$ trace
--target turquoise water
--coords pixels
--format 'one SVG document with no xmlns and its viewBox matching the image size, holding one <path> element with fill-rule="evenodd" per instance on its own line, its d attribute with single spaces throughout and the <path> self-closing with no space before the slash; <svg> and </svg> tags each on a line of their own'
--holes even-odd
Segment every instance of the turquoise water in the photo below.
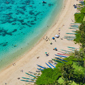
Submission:
<svg viewBox="0 0 85 85">
<path fill-rule="evenodd" d="M 48 3 L 42 3 L 43 0 L 5 0 L 0 0 L 0 69 L 2 65 L 6 65 L 11 61 L 17 58 L 17 56 L 21 55 L 24 52 L 32 47 L 45 33 L 49 28 L 51 25 L 51 24 L 55 18 L 56 15 L 58 14 L 62 7 L 63 1 L 64 0 L 44 0 L 45 1 Z"/>
</svg>

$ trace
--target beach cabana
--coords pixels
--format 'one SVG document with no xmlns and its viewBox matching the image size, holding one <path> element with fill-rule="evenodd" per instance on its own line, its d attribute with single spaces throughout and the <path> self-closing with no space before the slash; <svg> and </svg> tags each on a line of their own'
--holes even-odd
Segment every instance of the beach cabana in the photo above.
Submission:
<svg viewBox="0 0 85 85">
<path fill-rule="evenodd" d="M 59 35 L 55 35 L 56 38 L 59 38 Z"/>
</svg>

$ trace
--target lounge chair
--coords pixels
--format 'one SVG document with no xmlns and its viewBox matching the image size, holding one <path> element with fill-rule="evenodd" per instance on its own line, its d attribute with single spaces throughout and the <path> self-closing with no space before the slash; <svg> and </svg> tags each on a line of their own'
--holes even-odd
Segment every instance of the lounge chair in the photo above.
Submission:
<svg viewBox="0 0 85 85">
<path fill-rule="evenodd" d="M 68 54 L 56 53 L 59 55 L 70 56 Z"/>
<path fill-rule="evenodd" d="M 38 70 L 43 71 L 43 69 L 37 68 Z"/>
<path fill-rule="evenodd" d="M 39 76 L 37 73 L 34 73 L 30 71 L 28 72 L 31 73 L 34 75 Z"/>
<path fill-rule="evenodd" d="M 57 68 L 49 62 L 48 62 L 52 67 Z"/>
<path fill-rule="evenodd" d="M 49 64 L 45 63 L 49 68 L 52 68 Z"/>
<path fill-rule="evenodd" d="M 33 75 L 25 72 L 26 74 L 36 78 L 37 77 Z"/>
<path fill-rule="evenodd" d="M 37 64 L 37 66 L 42 67 L 40 68 L 46 69 L 46 68 L 42 66 Z"/>
<path fill-rule="evenodd" d="M 68 56 L 64 56 L 55 54 L 55 56 L 63 57 L 67 57 Z"/>
<path fill-rule="evenodd" d="M 24 79 L 29 79 L 31 78 L 21 77 Z"/>
<path fill-rule="evenodd" d="M 66 62 L 68 61 L 55 57 L 55 58 Z"/>
<path fill-rule="evenodd" d="M 51 59 L 54 60 L 56 62 L 63 63 L 65 62 L 63 62 L 55 59 Z"/>
</svg>

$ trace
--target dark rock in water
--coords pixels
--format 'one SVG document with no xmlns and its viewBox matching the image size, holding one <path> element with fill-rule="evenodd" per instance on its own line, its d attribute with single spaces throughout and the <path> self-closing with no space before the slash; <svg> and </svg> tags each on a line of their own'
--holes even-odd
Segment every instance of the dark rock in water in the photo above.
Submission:
<svg viewBox="0 0 85 85">
<path fill-rule="evenodd" d="M 3 43 L 0 43 L 1 46 Z"/>
<path fill-rule="evenodd" d="M 36 8 L 35 6 L 34 8 Z"/>
<path fill-rule="evenodd" d="M 12 25 L 15 25 L 17 23 L 12 23 Z"/>
<path fill-rule="evenodd" d="M 25 11 L 27 9 L 25 7 L 27 6 L 25 6 L 19 7 Z"/>
<path fill-rule="evenodd" d="M 16 15 L 19 15 L 19 13 L 16 13 Z"/>
<path fill-rule="evenodd" d="M 26 25 L 26 23 L 21 23 L 22 25 Z"/>
<path fill-rule="evenodd" d="M 32 5 L 28 6 L 31 7 L 32 7 Z"/>
<path fill-rule="evenodd" d="M 30 27 L 33 27 L 29 25 L 27 25 Z"/>
<path fill-rule="evenodd" d="M 35 25 L 37 23 L 30 23 L 31 25 Z"/>
<path fill-rule="evenodd" d="M 18 17 L 21 18 L 21 16 Z"/>
<path fill-rule="evenodd" d="M 36 17 L 38 15 L 42 12 L 37 12 L 39 13 L 35 14 Z"/>
<path fill-rule="evenodd" d="M 29 11 L 30 16 L 31 15 L 35 14 L 34 13 L 33 10 Z"/>
<path fill-rule="evenodd" d="M 26 4 L 24 2 L 21 4 Z"/>
<path fill-rule="evenodd" d="M 22 23 L 25 21 L 23 20 L 17 20 L 20 21 Z"/>
<path fill-rule="evenodd" d="M 16 32 L 18 30 L 16 29 L 15 29 L 11 32 Z"/>
<path fill-rule="evenodd" d="M 13 22 L 9 20 L 8 23 L 12 23 Z"/>
<path fill-rule="evenodd" d="M 14 23 L 16 21 L 18 20 L 15 18 L 13 18 Z"/>
<path fill-rule="evenodd" d="M 0 45 L 5 46 L 9 43 L 7 42 L 2 42 L 4 43 L 0 43 Z"/>
<path fill-rule="evenodd" d="M 7 1 L 4 3 L 9 4 L 9 2 Z"/>
<path fill-rule="evenodd" d="M 4 24 L 8 22 L 2 21 L 1 24 Z"/>
<path fill-rule="evenodd" d="M 11 6 L 10 6 L 5 9 L 11 9 Z"/>
<path fill-rule="evenodd" d="M 34 17 L 34 21 L 37 21 L 36 17 Z"/>
<path fill-rule="evenodd" d="M 48 6 L 53 6 L 53 4 L 48 4 Z"/>
<path fill-rule="evenodd" d="M 31 1 L 29 0 L 27 0 L 25 1 L 26 5 L 29 5 Z"/>
<path fill-rule="evenodd" d="M 2 45 L 4 46 L 8 45 L 6 44 L 6 43 Z"/>
<path fill-rule="evenodd" d="M 35 21 L 30 21 L 33 22 Z"/>
<path fill-rule="evenodd" d="M 25 13 L 19 10 L 16 11 L 19 13 L 23 14 Z"/>
<path fill-rule="evenodd" d="M 10 32 L 6 34 L 13 36 L 12 35 L 12 33 Z"/>
<path fill-rule="evenodd" d="M 30 23 L 30 21 L 26 21 L 29 23 Z"/>
</svg>

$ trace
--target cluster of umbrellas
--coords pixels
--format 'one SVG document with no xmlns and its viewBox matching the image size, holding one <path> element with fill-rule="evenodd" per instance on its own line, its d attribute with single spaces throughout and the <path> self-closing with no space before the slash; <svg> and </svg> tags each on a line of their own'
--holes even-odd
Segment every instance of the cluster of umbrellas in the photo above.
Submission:
<svg viewBox="0 0 85 85">
<path fill-rule="evenodd" d="M 56 36 L 51 38 L 54 40 L 55 38 L 59 38 L 59 35 L 54 35 Z"/>
</svg>

